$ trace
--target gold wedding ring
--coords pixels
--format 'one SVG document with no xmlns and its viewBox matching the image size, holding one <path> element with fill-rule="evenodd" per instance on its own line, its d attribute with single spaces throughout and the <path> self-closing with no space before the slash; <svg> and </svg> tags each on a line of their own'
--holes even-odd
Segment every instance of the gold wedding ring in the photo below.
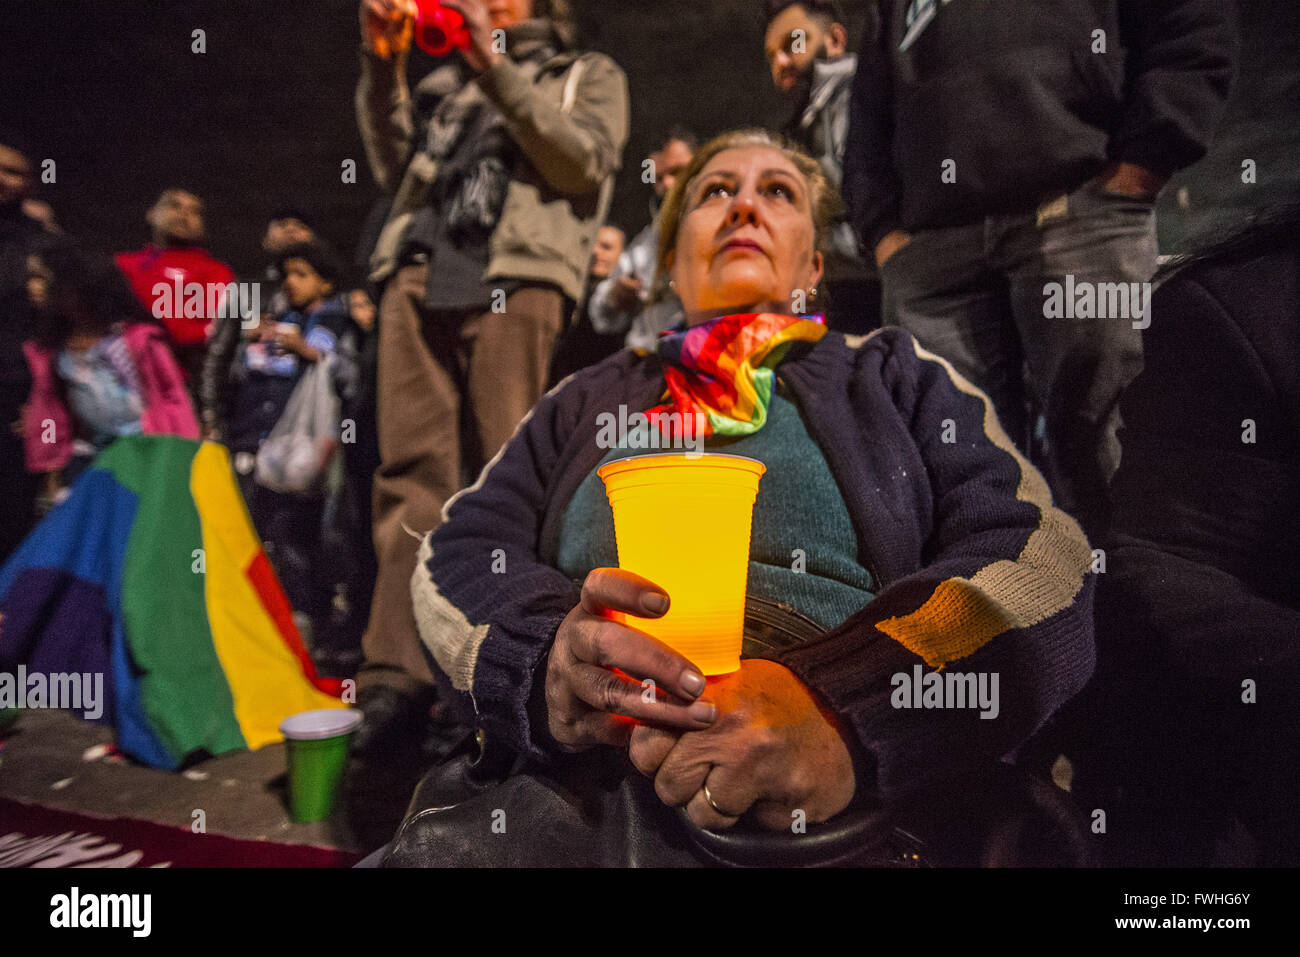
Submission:
<svg viewBox="0 0 1300 957">
<path fill-rule="evenodd" d="M 703 786 L 703 794 L 707 803 L 715 812 L 724 817 L 734 817 L 735 815 L 730 814 L 722 809 L 715 803 L 710 794 L 707 782 Z"/>
</svg>

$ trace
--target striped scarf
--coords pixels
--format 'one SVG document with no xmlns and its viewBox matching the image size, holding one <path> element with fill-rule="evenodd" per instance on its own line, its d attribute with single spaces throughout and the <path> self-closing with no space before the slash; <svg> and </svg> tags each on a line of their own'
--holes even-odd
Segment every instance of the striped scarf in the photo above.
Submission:
<svg viewBox="0 0 1300 957">
<path fill-rule="evenodd" d="M 824 315 L 799 317 L 770 313 L 754 313 L 721 316 L 691 327 L 663 332 L 657 342 L 657 353 L 665 365 L 668 401 L 648 411 L 661 413 L 659 422 L 668 422 L 668 413 L 681 413 L 680 421 L 687 421 L 690 413 L 703 414 L 703 435 L 748 435 L 765 425 L 775 377 L 775 369 L 794 341 L 817 342 L 827 331 Z"/>
</svg>

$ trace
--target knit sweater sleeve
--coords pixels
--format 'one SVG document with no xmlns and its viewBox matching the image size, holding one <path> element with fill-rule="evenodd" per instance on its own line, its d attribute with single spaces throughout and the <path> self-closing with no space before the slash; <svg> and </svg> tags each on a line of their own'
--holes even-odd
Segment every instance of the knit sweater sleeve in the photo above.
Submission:
<svg viewBox="0 0 1300 957">
<path fill-rule="evenodd" d="M 528 708 L 534 682 L 561 622 L 579 602 L 580 586 L 539 558 L 539 540 L 547 495 L 557 471 L 565 437 L 575 430 L 580 384 L 566 380 L 542 398 L 518 427 L 513 437 L 470 487 L 447 501 L 441 525 L 422 542 L 412 583 L 413 604 L 421 640 L 452 688 L 472 704 L 476 725 L 488 735 L 539 761 L 548 758 L 546 729 L 533 727 Z"/>
<path fill-rule="evenodd" d="M 915 518 L 926 524 L 921 568 L 886 583 L 875 599 L 825 636 L 776 656 L 846 721 L 875 768 L 874 788 L 877 799 L 891 801 L 994 760 L 1023 743 L 1061 704 L 1080 691 L 1094 670 L 1091 551 L 1077 523 L 1052 505 L 1045 480 L 1015 449 L 998 422 L 989 400 L 943 361 L 900 334 L 882 366 L 860 369 L 858 377 L 881 376 L 926 468 L 931 505 Z M 911 686 L 936 668 L 940 679 L 973 676 L 992 692 L 989 707 L 922 707 L 921 692 Z"/>
</svg>

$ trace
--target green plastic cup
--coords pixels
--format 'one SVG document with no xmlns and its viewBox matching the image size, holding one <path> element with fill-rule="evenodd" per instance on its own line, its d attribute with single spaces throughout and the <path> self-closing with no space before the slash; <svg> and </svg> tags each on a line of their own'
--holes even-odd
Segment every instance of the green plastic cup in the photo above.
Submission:
<svg viewBox="0 0 1300 957">
<path fill-rule="evenodd" d="M 346 758 L 349 735 L 362 723 L 362 713 L 354 709 L 322 709 L 298 713 L 285 719 L 279 727 L 286 740 L 291 816 L 295 822 L 313 822 L 327 819 L 333 811 Z"/>
</svg>

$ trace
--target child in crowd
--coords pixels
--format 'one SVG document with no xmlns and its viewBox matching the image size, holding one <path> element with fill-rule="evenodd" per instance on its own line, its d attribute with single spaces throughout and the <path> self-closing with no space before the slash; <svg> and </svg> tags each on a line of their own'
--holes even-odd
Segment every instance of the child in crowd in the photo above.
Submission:
<svg viewBox="0 0 1300 957">
<path fill-rule="evenodd" d="M 34 383 L 23 416 L 27 469 L 46 476 L 46 502 L 55 500 L 97 454 L 122 435 L 165 433 L 198 439 L 198 423 L 163 328 L 144 310 L 110 257 L 90 252 L 69 241 L 52 244 L 29 257 L 27 287 L 36 317 L 33 338 L 22 346 Z"/>
<path fill-rule="evenodd" d="M 347 306 L 334 294 L 341 270 L 334 253 L 320 242 L 294 244 L 283 251 L 279 259 L 288 311 L 261 322 L 241 345 L 232 370 L 235 381 L 225 434 L 250 514 L 293 607 L 319 640 L 330 612 L 332 592 L 328 578 L 319 572 L 324 498 L 319 494 L 284 494 L 255 484 L 256 453 L 283 413 L 294 390 L 308 367 L 334 352 L 349 320 Z"/>
</svg>

